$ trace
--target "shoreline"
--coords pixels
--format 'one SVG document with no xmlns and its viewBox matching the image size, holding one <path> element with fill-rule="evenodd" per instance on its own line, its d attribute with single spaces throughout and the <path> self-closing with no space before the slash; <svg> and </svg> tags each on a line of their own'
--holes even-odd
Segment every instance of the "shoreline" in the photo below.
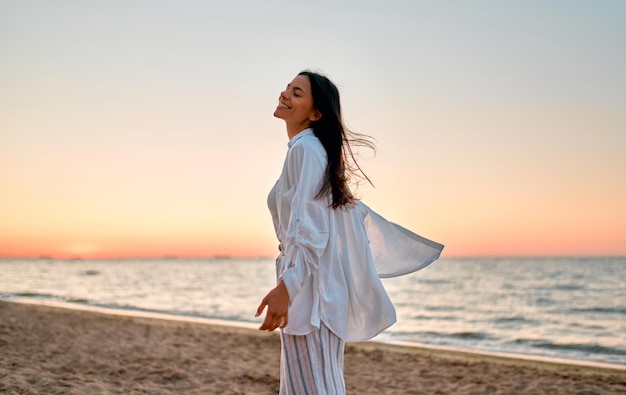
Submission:
<svg viewBox="0 0 626 395">
<path fill-rule="evenodd" d="M 246 327 L 131 315 L 105 314 L 92 311 L 54 307 L 36 303 L 0 302 L 0 394 L 134 394 L 146 393 L 171 394 L 277 394 L 281 340 L 276 332 L 268 333 Z M 345 373 L 347 394 L 413 394 L 417 393 L 509 395 L 513 393 L 528 394 L 626 394 L 626 372 L 622 370 L 510 358 L 374 342 L 348 343 L 345 353 Z"/>
<path fill-rule="evenodd" d="M 132 310 L 120 309 L 65 302 L 29 299 L 16 297 L 9 299 L 0 299 L 0 302 L 27 304 L 96 313 L 125 317 L 135 317 L 183 322 L 257 330 L 259 324 L 189 316 L 139 310 Z M 434 345 L 402 341 L 390 341 L 370 340 L 365 343 L 422 349 L 481 356 L 556 364 L 577 366 L 626 371 L 626 365 L 592 361 L 561 358 L 527 354 L 520 354 L 483 350 Z"/>
</svg>

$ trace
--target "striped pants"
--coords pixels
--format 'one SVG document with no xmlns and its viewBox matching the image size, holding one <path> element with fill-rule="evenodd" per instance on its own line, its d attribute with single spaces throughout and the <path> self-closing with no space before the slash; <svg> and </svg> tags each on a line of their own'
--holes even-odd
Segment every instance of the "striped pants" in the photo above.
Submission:
<svg viewBox="0 0 626 395">
<path fill-rule="evenodd" d="M 301 336 L 288 335 L 281 332 L 280 395 L 345 395 L 345 386 L 343 374 L 344 360 L 344 349 L 345 343 L 325 326 L 321 324 L 320 330 Z"/>
</svg>

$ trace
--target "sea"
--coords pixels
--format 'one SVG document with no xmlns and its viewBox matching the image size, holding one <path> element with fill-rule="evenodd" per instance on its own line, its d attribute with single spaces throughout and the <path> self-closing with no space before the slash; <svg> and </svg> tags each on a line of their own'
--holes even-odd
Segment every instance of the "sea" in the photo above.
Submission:
<svg viewBox="0 0 626 395">
<path fill-rule="evenodd" d="M 373 340 L 383 342 L 509 356 L 626 368 L 626 257 L 585 258 L 442 258 L 421 271 L 400 277 L 382 280 L 397 310 L 397 323 Z M 0 259 L 0 300 L 54 305 L 72 308 L 107 309 L 133 315 L 152 313 L 175 319 L 204 319 L 239 326 L 258 327 L 262 320 L 253 316 L 260 301 L 275 284 L 274 259 L 239 259 L 231 258 L 197 259 L 167 258 L 161 259 L 61 260 L 45 259 Z"/>
</svg>

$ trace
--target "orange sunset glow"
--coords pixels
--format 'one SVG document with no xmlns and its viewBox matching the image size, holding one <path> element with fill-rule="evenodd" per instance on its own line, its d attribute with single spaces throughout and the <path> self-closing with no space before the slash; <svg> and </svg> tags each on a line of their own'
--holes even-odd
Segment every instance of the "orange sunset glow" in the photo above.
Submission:
<svg viewBox="0 0 626 395">
<path fill-rule="evenodd" d="M 15 1 L 0 4 L 0 44 L 3 54 L 0 70 L 0 257 L 108 258 L 129 257 L 274 257 L 277 246 L 265 196 L 279 175 L 288 144 L 284 124 L 271 116 L 279 93 L 298 71 L 309 68 L 326 73 L 340 87 L 347 126 L 376 139 L 377 153 L 362 152 L 361 165 L 375 185 L 360 185 L 358 195 L 381 215 L 425 237 L 445 244 L 444 256 L 589 256 L 626 255 L 626 71 L 624 6 L 601 4 L 459 4 L 458 9 L 444 4 L 403 1 L 384 9 L 355 1 L 336 5 L 337 18 L 303 5 L 251 4 L 243 8 L 222 2 L 220 12 L 207 4 L 149 6 L 136 3 L 41 3 L 35 8 Z M 300 22 L 286 34 L 283 21 L 296 20 L 306 10 L 310 17 L 329 18 L 323 29 Z"/>
</svg>

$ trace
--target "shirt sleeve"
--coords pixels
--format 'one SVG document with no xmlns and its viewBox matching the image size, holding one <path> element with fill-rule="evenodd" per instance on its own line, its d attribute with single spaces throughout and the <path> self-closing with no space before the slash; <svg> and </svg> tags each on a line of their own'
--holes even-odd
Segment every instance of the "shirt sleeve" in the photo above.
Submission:
<svg viewBox="0 0 626 395">
<path fill-rule="evenodd" d="M 365 229 L 376 270 L 381 278 L 401 276 L 421 269 L 438 259 L 444 247 L 443 245 L 416 234 L 409 230 L 387 220 L 359 201 L 357 205 L 363 216 Z"/>
<path fill-rule="evenodd" d="M 326 167 L 327 160 L 324 152 L 320 152 L 319 148 L 303 144 L 296 144 L 288 150 L 286 173 L 288 183 L 293 191 L 291 198 L 284 254 L 287 266 L 281 277 L 288 291 L 291 301 L 299 294 L 307 278 L 317 270 L 319 261 L 328 243 L 329 237 L 330 210 L 328 198 L 316 199 Z"/>
</svg>

